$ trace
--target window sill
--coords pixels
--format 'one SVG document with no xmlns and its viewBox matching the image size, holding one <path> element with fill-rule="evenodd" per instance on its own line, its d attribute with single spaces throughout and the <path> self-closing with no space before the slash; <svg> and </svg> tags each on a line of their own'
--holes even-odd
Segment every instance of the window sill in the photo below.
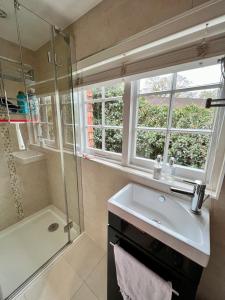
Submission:
<svg viewBox="0 0 225 300">
<path fill-rule="evenodd" d="M 112 168 L 127 174 L 129 179 L 138 183 L 149 187 L 155 189 L 159 190 L 166 193 L 170 193 L 171 195 L 170 187 L 172 186 L 192 191 L 192 185 L 181 181 L 183 180 L 175 177 L 173 181 L 169 181 L 164 179 L 157 180 L 153 178 L 153 174 L 150 171 L 142 169 L 138 169 L 138 168 L 130 165 L 128 166 L 123 166 L 121 163 L 117 162 L 104 158 L 100 158 L 95 156 L 89 155 L 78 155 L 81 157 L 85 160 L 89 160 Z M 216 199 L 216 195 L 215 192 L 209 190 L 205 190 L 207 195 L 209 194 L 211 199 Z M 180 195 L 177 196 L 183 199 L 190 199 L 186 196 Z"/>
</svg>

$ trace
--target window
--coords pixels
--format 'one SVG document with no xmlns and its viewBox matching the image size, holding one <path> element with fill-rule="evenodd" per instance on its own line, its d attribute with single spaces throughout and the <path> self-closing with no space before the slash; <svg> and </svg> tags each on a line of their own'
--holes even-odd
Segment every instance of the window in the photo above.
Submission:
<svg viewBox="0 0 225 300">
<path fill-rule="evenodd" d="M 55 144 L 56 139 L 55 130 L 53 108 L 53 100 L 52 102 L 53 97 L 48 95 L 49 96 L 43 96 L 39 97 L 38 102 L 38 118 L 37 133 L 37 137 L 40 142 L 41 138 L 46 144 L 50 146 L 54 146 Z"/>
<path fill-rule="evenodd" d="M 118 83 L 109 85 L 86 88 L 83 93 L 84 100 L 85 122 L 85 139 L 86 149 L 89 153 L 105 155 L 112 158 L 117 159 L 121 158 L 122 148 L 123 124 L 123 101 L 124 85 L 121 81 Z"/>
<path fill-rule="evenodd" d="M 73 148 L 74 142 L 74 138 L 73 127 L 74 129 L 73 120 L 73 116 L 71 99 L 71 95 L 67 93 L 68 94 L 61 95 L 60 99 L 61 99 L 62 120 L 63 126 L 63 137 L 64 147 L 67 148 Z"/>
<path fill-rule="evenodd" d="M 184 176 L 195 176 L 200 179 L 199 176 L 203 178 L 207 167 L 207 159 L 209 156 L 211 139 L 214 127 L 214 121 L 217 109 L 205 109 L 205 99 L 209 98 L 217 98 L 221 88 L 220 78 L 221 73 L 219 64 L 210 66 L 145 78 L 132 82 L 136 86 L 134 100 L 133 130 L 134 134 L 132 144 L 132 156 L 131 161 L 133 164 L 152 168 L 157 155 L 159 154 L 163 155 L 164 162 L 168 162 L 169 157 L 175 157 L 178 166 L 177 175 Z"/>
<path fill-rule="evenodd" d="M 105 83 L 83 88 L 80 92 L 83 111 L 82 116 L 82 137 L 81 141 L 83 152 L 121 161 L 124 165 L 151 170 L 158 153 L 163 156 L 164 163 L 167 163 L 170 157 L 176 157 L 176 175 L 180 177 L 204 180 L 208 170 L 212 170 L 213 161 L 212 156 L 214 145 L 212 139 L 218 132 L 215 124 L 218 117 L 218 109 L 205 109 L 205 100 L 210 97 L 217 98 L 222 89 L 220 64 L 213 65 L 206 65 L 192 69 L 182 69 L 182 66 L 174 67 L 173 72 L 157 71 L 157 76 L 140 77 L 134 80 L 127 79 L 123 81 Z"/>
</svg>

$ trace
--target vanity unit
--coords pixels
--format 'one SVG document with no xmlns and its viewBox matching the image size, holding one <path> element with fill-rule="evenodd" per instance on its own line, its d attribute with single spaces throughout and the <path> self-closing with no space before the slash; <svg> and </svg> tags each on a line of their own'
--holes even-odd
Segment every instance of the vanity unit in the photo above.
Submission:
<svg viewBox="0 0 225 300">
<path fill-rule="evenodd" d="M 173 291 L 173 295 L 172 299 L 183 299 L 194 300 L 203 269 L 207 265 L 210 253 L 209 228 L 209 214 L 208 210 L 203 208 L 201 215 L 195 215 L 190 212 L 190 204 L 188 201 L 135 184 L 129 184 L 110 199 L 108 203 L 109 218 L 108 233 L 108 300 L 123 300 L 117 284 L 116 272 L 113 247 L 117 244 L 165 280 L 172 282 Z"/>
</svg>

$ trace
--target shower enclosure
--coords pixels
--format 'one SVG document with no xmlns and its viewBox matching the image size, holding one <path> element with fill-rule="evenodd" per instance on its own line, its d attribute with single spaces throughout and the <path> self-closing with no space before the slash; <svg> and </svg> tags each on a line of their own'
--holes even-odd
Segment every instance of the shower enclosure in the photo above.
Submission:
<svg viewBox="0 0 225 300">
<path fill-rule="evenodd" d="M 62 31 L 26 8 L 17 1 L 9 0 L 1 0 L 0 5 L 0 299 L 10 299 L 40 270 L 60 251 L 81 233 L 80 221 L 79 186 L 80 170 L 75 147 L 75 105 L 73 100 L 71 51 L 72 37 L 69 31 Z"/>
</svg>

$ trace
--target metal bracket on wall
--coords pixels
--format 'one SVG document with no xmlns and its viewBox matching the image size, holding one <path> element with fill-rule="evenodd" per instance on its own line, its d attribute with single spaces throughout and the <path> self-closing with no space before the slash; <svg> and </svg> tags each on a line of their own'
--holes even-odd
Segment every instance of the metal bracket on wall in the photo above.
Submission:
<svg viewBox="0 0 225 300">
<path fill-rule="evenodd" d="M 208 98 L 206 101 L 206 103 L 205 108 L 218 107 L 225 107 L 225 98 L 217 99 Z"/>
</svg>

